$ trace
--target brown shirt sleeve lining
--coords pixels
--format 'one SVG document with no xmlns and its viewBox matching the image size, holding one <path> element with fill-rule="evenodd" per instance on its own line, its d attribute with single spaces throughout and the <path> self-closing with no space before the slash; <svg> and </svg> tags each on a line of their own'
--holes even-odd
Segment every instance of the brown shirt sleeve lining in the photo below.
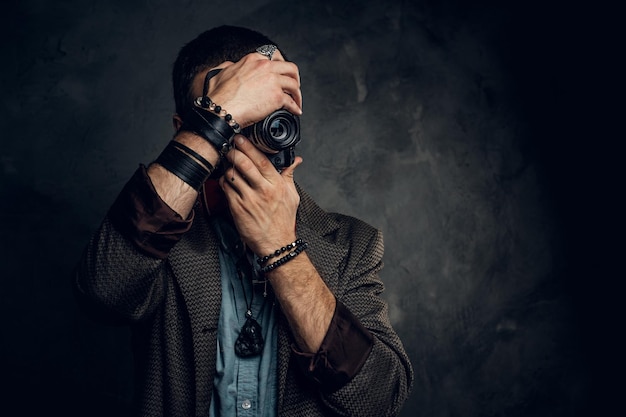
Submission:
<svg viewBox="0 0 626 417">
<path fill-rule="evenodd" d="M 190 228 L 194 217 L 194 211 L 190 213 L 189 218 L 185 220 L 165 203 L 158 195 L 148 175 L 145 165 L 141 165 L 127 183 L 109 210 L 108 215 L 113 225 L 121 234 L 132 242 L 140 251 L 155 258 L 164 259 L 172 248 Z"/>
<path fill-rule="evenodd" d="M 314 354 L 302 352 L 293 344 L 292 350 L 301 369 L 307 377 L 317 383 L 322 391 L 333 392 L 339 389 L 349 382 L 359 371 L 365 362 L 371 351 L 374 339 L 371 334 L 350 311 L 346 306 L 337 300 L 335 312 L 326 335 L 318 352 Z"/>
</svg>

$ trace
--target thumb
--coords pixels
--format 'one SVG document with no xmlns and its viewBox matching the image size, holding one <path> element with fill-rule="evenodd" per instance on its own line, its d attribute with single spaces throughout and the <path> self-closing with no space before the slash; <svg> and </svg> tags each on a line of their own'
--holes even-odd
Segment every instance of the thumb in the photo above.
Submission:
<svg viewBox="0 0 626 417">
<path fill-rule="evenodd" d="M 294 172 L 297 167 L 304 161 L 301 157 L 297 156 L 295 159 L 293 164 L 286 168 L 282 170 L 281 175 L 282 176 L 289 179 L 293 181 Z"/>
</svg>

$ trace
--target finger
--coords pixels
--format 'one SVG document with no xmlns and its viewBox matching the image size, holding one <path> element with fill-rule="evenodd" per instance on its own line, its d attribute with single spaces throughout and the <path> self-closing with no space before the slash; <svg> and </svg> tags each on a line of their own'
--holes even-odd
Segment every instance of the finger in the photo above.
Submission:
<svg viewBox="0 0 626 417">
<path fill-rule="evenodd" d="M 228 160 L 230 161 L 232 166 L 226 171 L 224 175 L 231 185 L 239 191 L 243 195 L 247 192 L 246 188 L 255 187 L 264 181 L 266 181 L 256 165 L 245 152 L 238 148 L 231 149 L 227 155 Z"/>
<path fill-rule="evenodd" d="M 275 66 L 275 68 L 281 68 L 281 72 L 288 72 L 294 74 L 299 82 L 299 76 L 297 66 L 295 63 L 285 60 L 280 50 L 276 50 L 270 60 L 268 57 L 257 52 L 250 53 L 242 58 L 239 62 L 248 61 L 258 61 L 271 62 L 273 66 L 276 64 L 289 64 L 287 65 L 283 65 Z M 288 70 L 283 70 L 288 67 Z"/>
<path fill-rule="evenodd" d="M 294 79 L 297 83 L 298 89 L 300 86 L 300 76 L 299 71 L 297 65 L 291 62 L 281 61 L 271 61 L 271 71 L 278 74 Z"/>
<path fill-rule="evenodd" d="M 242 205 L 243 198 L 239 191 L 234 187 L 232 182 L 226 178 L 226 174 L 220 178 L 219 183 L 222 189 L 228 205 L 230 211 L 233 213 L 233 209 Z"/>
<path fill-rule="evenodd" d="M 255 51 L 248 54 L 243 57 L 239 62 L 250 60 L 254 60 L 255 61 L 260 60 L 265 61 L 269 61 L 268 57 L 259 53 Z"/>
<path fill-rule="evenodd" d="M 270 178 L 278 173 L 266 155 L 262 152 L 249 140 L 242 135 L 235 135 L 235 148 L 229 152 L 227 156 L 229 160 L 241 175 L 245 176 L 249 183 L 253 186 L 261 184 L 266 179 Z"/>
<path fill-rule="evenodd" d="M 257 76 L 262 76 L 270 74 L 276 75 L 278 80 L 283 78 L 293 80 L 293 83 L 289 84 L 294 86 L 291 89 L 296 90 L 300 88 L 300 77 L 298 67 L 294 64 L 290 62 L 280 61 L 272 61 L 255 58 L 249 58 L 245 63 L 241 61 L 238 64 L 242 66 L 247 66 L 252 73 Z M 248 61 L 253 63 L 250 65 L 246 65 Z"/>
<path fill-rule="evenodd" d="M 283 76 L 280 80 L 282 90 L 286 97 L 283 97 L 283 107 L 288 110 L 295 114 L 302 115 L 302 94 L 301 90 L 297 81 L 291 78 Z M 291 111 L 292 107 L 296 109 L 295 111 Z"/>
<path fill-rule="evenodd" d="M 304 161 L 301 157 L 297 156 L 294 161 L 293 164 L 288 167 L 284 168 L 281 173 L 281 177 L 282 176 L 289 179 L 293 181 L 294 172 L 297 167 Z"/>
<path fill-rule="evenodd" d="M 259 73 L 266 72 L 270 72 L 274 74 L 281 75 L 293 79 L 297 84 L 299 89 L 301 82 L 298 66 L 294 63 L 281 60 L 274 60 L 270 61 L 266 59 L 260 59 L 256 56 L 263 56 L 257 53 L 254 57 L 247 59 L 254 62 L 254 72 Z"/>
<path fill-rule="evenodd" d="M 241 198 L 242 194 L 240 188 L 244 182 L 243 180 L 238 181 L 234 169 L 230 168 L 219 178 L 219 184 L 223 191 L 230 204 L 235 198 Z"/>
<path fill-rule="evenodd" d="M 232 151 L 238 151 L 244 155 L 254 163 L 254 165 L 258 165 L 262 160 L 265 155 L 262 151 L 257 148 L 247 137 L 242 134 L 237 134 L 234 138 L 234 146 Z M 230 151 L 228 155 L 230 161 L 236 160 L 238 156 L 234 154 L 230 156 Z M 241 160 L 236 162 L 242 162 Z"/>
<path fill-rule="evenodd" d="M 281 108 L 286 110 L 295 115 L 301 116 L 303 114 L 302 107 L 302 97 L 301 93 L 296 95 L 295 97 L 288 93 L 284 93 L 284 97 L 282 97 L 282 103 Z"/>
<path fill-rule="evenodd" d="M 296 115 L 302 115 L 302 93 L 295 80 L 289 77 L 278 75 L 271 75 L 266 82 L 268 86 L 264 97 L 267 103 L 273 110 L 284 109 Z"/>
</svg>

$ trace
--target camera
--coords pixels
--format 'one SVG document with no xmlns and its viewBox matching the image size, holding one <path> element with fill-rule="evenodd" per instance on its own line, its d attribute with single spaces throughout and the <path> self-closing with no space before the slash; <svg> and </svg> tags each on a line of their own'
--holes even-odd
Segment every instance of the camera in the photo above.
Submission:
<svg viewBox="0 0 626 417">
<path fill-rule="evenodd" d="M 281 109 L 270 114 L 263 120 L 241 130 L 241 134 L 245 136 L 260 150 L 265 153 L 277 170 L 281 170 L 293 164 L 295 157 L 295 147 L 300 141 L 300 122 L 299 117 L 285 110 Z M 233 130 L 225 120 L 217 123 L 220 119 L 213 110 L 209 110 L 210 103 L 204 100 L 204 97 L 197 97 L 189 111 L 184 114 L 182 130 L 189 130 L 203 137 L 221 152 L 228 152 L 231 146 L 229 141 L 232 137 Z M 214 176 L 223 174 L 223 167 L 220 163 L 213 172 Z"/>
<path fill-rule="evenodd" d="M 266 154 L 277 170 L 281 170 L 293 164 L 295 157 L 295 147 L 300 141 L 300 121 L 299 117 L 283 109 L 279 109 L 270 114 L 263 120 L 241 130 L 241 134 L 245 136 L 259 149 Z M 196 128 L 191 130 L 198 132 L 211 142 L 211 134 L 205 131 L 207 124 L 214 128 L 215 124 L 209 123 L 207 117 L 203 113 L 209 113 L 210 100 L 207 96 L 208 92 L 209 80 L 220 72 L 222 68 L 217 68 L 207 72 L 202 95 L 195 100 L 187 121 Z M 223 141 L 213 144 L 219 147 L 224 145 Z M 228 132 L 220 132 L 223 140 Z"/>
<path fill-rule="evenodd" d="M 285 110 L 280 109 L 267 116 L 264 120 L 242 129 L 241 133 L 245 136 L 259 149 L 266 154 L 276 169 L 280 170 L 293 164 L 295 157 L 295 147 L 300 141 L 300 122 L 299 117 Z"/>
</svg>

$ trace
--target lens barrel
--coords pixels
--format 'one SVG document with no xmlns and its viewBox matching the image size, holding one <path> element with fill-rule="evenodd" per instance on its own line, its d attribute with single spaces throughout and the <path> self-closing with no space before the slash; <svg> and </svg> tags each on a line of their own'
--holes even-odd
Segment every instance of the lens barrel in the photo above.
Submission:
<svg viewBox="0 0 626 417">
<path fill-rule="evenodd" d="M 268 116 L 262 121 L 246 128 L 241 132 L 261 150 L 266 153 L 273 154 L 292 147 L 296 145 L 300 140 L 300 122 L 299 117 L 285 110 L 281 109 L 274 112 Z"/>
</svg>

